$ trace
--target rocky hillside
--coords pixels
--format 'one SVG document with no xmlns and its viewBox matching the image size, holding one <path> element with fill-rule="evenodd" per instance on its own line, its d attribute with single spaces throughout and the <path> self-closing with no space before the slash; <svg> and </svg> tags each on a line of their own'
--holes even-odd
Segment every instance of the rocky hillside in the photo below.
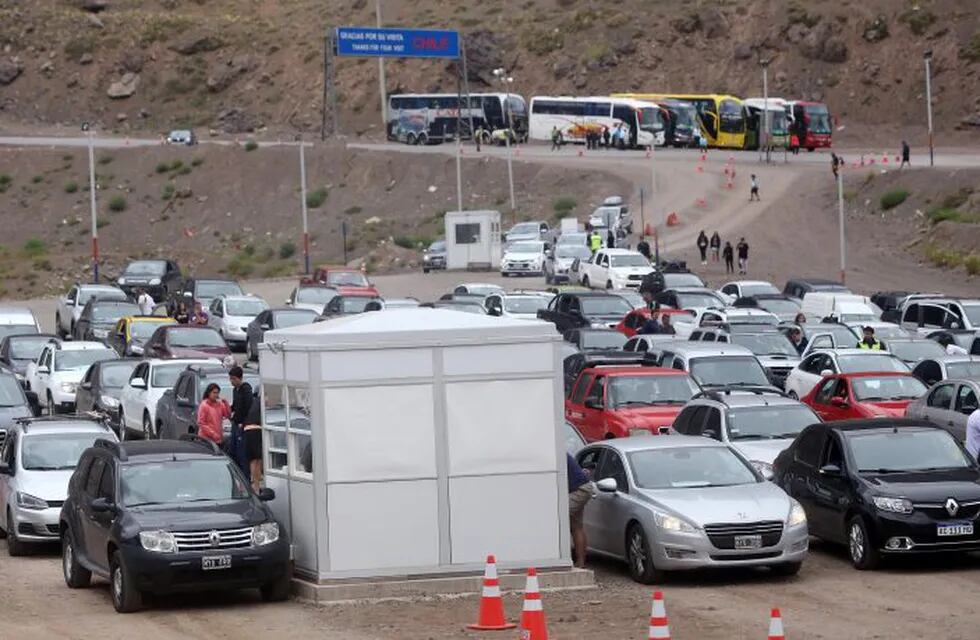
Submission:
<svg viewBox="0 0 980 640">
<path fill-rule="evenodd" d="M 974 0 L 619 0 L 498 0 L 483 3 L 424 0 L 382 0 L 385 25 L 458 28 L 467 38 L 470 81 L 475 91 L 491 87 L 493 67 L 506 67 L 515 79 L 515 90 L 526 95 L 549 92 L 587 94 L 629 90 L 724 91 L 742 95 L 761 94 L 758 57 L 771 58 L 770 94 L 826 100 L 840 120 L 842 141 L 920 135 L 924 119 L 921 53 L 933 49 L 936 128 L 945 140 L 975 140 L 980 121 L 980 5 Z M 0 125 L 13 129 L 62 125 L 72 128 L 86 118 L 120 130 L 162 131 L 181 124 L 236 133 L 265 128 L 283 135 L 319 129 L 322 88 L 322 36 L 331 25 L 373 25 L 375 3 L 359 0 L 0 0 Z M 372 60 L 346 59 L 338 67 L 341 119 L 345 133 L 377 133 L 379 109 L 377 67 Z M 389 91 L 455 90 L 455 74 L 446 62 L 392 61 L 387 66 Z"/>
</svg>

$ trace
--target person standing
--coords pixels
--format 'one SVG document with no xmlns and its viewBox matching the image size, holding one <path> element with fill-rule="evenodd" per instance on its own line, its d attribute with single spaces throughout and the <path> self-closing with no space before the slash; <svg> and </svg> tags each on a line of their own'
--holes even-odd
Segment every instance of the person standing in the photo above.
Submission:
<svg viewBox="0 0 980 640">
<path fill-rule="evenodd" d="M 229 379 L 233 389 L 233 398 L 231 408 L 231 433 L 228 453 L 236 462 L 245 474 L 249 477 L 249 465 L 246 455 L 243 429 L 249 413 L 253 399 L 253 391 L 250 384 L 244 380 L 244 372 L 240 366 L 235 365 L 228 371 Z"/>
<path fill-rule="evenodd" d="M 704 230 L 701 230 L 696 242 L 700 255 L 702 265 L 707 265 L 707 251 L 709 244 L 709 240 Z"/>
<path fill-rule="evenodd" d="M 902 149 L 901 154 L 902 158 L 901 162 L 900 169 L 906 166 L 911 167 L 910 162 L 910 147 L 907 142 L 908 141 L 902 140 Z"/>
<path fill-rule="evenodd" d="M 973 411 L 968 418 L 966 428 L 966 437 L 965 448 L 976 461 L 980 455 L 980 408 Z"/>
<path fill-rule="evenodd" d="M 865 326 L 863 329 L 863 338 L 857 343 L 856 347 L 860 349 L 879 351 L 885 350 L 886 348 L 884 342 L 876 338 L 874 328 L 870 326 Z"/>
<path fill-rule="evenodd" d="M 602 237 L 598 230 L 593 229 L 589 238 L 589 244 L 591 252 L 594 254 L 602 248 Z"/>
<path fill-rule="evenodd" d="M 215 383 L 210 383 L 206 388 L 197 411 L 197 434 L 201 437 L 209 440 L 221 446 L 223 440 L 223 419 L 231 419 L 231 410 L 226 400 L 220 398 L 220 386 Z"/>
<path fill-rule="evenodd" d="M 637 245 L 637 251 L 642 255 L 649 261 L 652 259 L 652 255 L 650 245 L 642 235 Z"/>
<path fill-rule="evenodd" d="M 609 248 L 616 248 L 616 238 L 614 233 L 612 229 L 609 229 L 607 234 L 606 247 Z"/>
<path fill-rule="evenodd" d="M 610 142 L 610 132 L 608 126 L 603 126 L 602 133 L 603 146 L 608 149 Z"/>
<path fill-rule="evenodd" d="M 137 304 L 140 310 L 140 315 L 144 316 L 148 316 L 152 315 L 154 304 L 154 300 L 145 289 L 140 288 L 138 297 L 137 298 Z"/>
<path fill-rule="evenodd" d="M 587 543 L 583 517 L 585 507 L 593 497 L 592 483 L 586 473 L 571 455 L 566 452 L 569 499 L 569 514 L 572 539 L 574 565 L 579 568 L 584 568 L 586 555 Z"/>
<path fill-rule="evenodd" d="M 671 319 L 669 313 L 661 313 L 661 323 L 660 332 L 664 334 L 675 335 L 676 331 L 672 324 Z"/>
<path fill-rule="evenodd" d="M 561 138 L 560 133 L 557 126 L 553 126 L 551 134 L 551 139 L 552 143 L 551 150 L 554 151 L 560 149 L 560 142 Z"/>
<path fill-rule="evenodd" d="M 253 394 L 243 428 L 243 433 L 245 457 L 248 464 L 248 472 L 253 490 L 257 493 L 261 487 L 263 476 L 263 461 L 261 410 L 261 403 L 257 394 Z"/>
<path fill-rule="evenodd" d="M 711 249 L 713 262 L 719 262 L 720 260 L 721 239 L 717 231 L 713 233 L 710 239 L 709 245 Z"/>
<path fill-rule="evenodd" d="M 202 326 L 206 326 L 208 323 L 208 313 L 204 310 L 200 301 L 195 301 L 194 306 L 194 312 L 191 321 L 192 324 Z"/>
<path fill-rule="evenodd" d="M 739 270 L 739 274 L 747 274 L 747 267 L 749 251 L 749 246 L 744 237 L 742 237 L 739 242 L 736 248 L 738 256 Z"/>
<path fill-rule="evenodd" d="M 799 355 L 802 355 L 808 345 L 808 341 L 803 334 L 801 328 L 795 327 L 789 331 L 789 338 L 794 347 Z"/>
<path fill-rule="evenodd" d="M 730 242 L 726 241 L 723 251 L 723 255 L 726 267 L 726 273 L 734 273 L 734 253 L 733 248 Z"/>
<path fill-rule="evenodd" d="M 759 187 L 757 178 L 755 174 L 751 174 L 750 181 L 750 202 L 754 200 L 759 201 L 760 200 L 759 193 Z"/>
<path fill-rule="evenodd" d="M 838 157 L 836 153 L 832 152 L 831 157 L 831 165 L 832 171 L 835 181 L 839 178 L 839 166 L 840 162 Z"/>
<path fill-rule="evenodd" d="M 187 305 L 182 300 L 178 305 L 177 310 L 174 314 L 174 318 L 178 324 L 182 324 L 187 325 L 190 321 L 190 315 L 188 312 Z"/>
</svg>

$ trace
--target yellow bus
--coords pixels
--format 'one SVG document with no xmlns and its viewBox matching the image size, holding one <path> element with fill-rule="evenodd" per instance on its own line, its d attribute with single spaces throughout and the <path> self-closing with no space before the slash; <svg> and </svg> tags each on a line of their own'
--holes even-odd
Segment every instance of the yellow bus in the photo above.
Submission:
<svg viewBox="0 0 980 640">
<path fill-rule="evenodd" d="M 721 94 L 663 94 L 641 93 L 612 94 L 616 97 L 623 97 L 646 101 L 678 100 L 692 103 L 697 110 L 699 123 L 702 133 L 706 138 L 709 146 L 736 149 L 744 149 L 746 134 L 746 118 L 742 100 L 734 96 Z"/>
</svg>

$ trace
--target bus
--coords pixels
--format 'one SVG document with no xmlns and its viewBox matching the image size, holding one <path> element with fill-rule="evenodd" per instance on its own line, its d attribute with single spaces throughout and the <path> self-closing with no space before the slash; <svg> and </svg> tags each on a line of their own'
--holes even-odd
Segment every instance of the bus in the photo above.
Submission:
<svg viewBox="0 0 980 640">
<path fill-rule="evenodd" d="M 650 102 L 623 98 L 603 97 L 569 97 L 533 96 L 530 101 L 529 136 L 533 140 L 551 141 L 553 129 L 557 128 L 560 142 L 583 143 L 589 130 L 600 134 L 605 127 L 613 134 L 621 126 L 625 132 L 623 144 L 617 144 L 614 134 L 611 143 L 621 147 L 636 148 L 649 147 L 655 144 L 662 146 L 665 140 L 664 118 L 658 105 Z"/>
<path fill-rule="evenodd" d="M 746 138 L 745 149 L 753 150 L 759 149 L 763 138 L 763 111 L 768 109 L 769 139 L 769 149 L 785 149 L 789 147 L 789 117 L 786 110 L 786 101 L 779 98 L 750 98 L 742 100 L 746 116 Z"/>
<path fill-rule="evenodd" d="M 812 152 L 816 148 L 830 148 L 832 141 L 832 118 L 826 105 L 822 103 L 809 101 L 789 101 L 786 106 L 791 118 L 791 133 L 796 135 L 799 141 L 800 147 Z"/>
<path fill-rule="evenodd" d="M 667 112 L 666 133 L 666 145 L 677 147 L 698 147 L 700 143 L 701 133 L 696 109 L 692 103 L 679 100 L 663 100 L 656 103 Z"/>
<path fill-rule="evenodd" d="M 628 94 L 613 94 L 616 96 L 656 102 L 664 100 L 678 100 L 688 102 L 694 105 L 697 111 L 701 132 L 705 137 L 709 146 L 725 148 L 740 149 L 744 148 L 745 141 L 746 121 L 742 101 L 737 97 L 721 94 L 662 94 L 630 93 Z"/>
<path fill-rule="evenodd" d="M 457 133 L 457 117 L 463 118 L 460 137 L 467 139 L 472 137 L 470 130 L 470 119 L 472 118 L 474 130 L 481 141 L 488 143 L 496 137 L 510 133 L 512 141 L 521 142 L 527 139 L 528 123 L 527 106 L 523 97 L 516 94 L 492 93 L 469 93 L 469 103 L 466 95 L 442 93 L 438 94 L 396 94 L 389 97 L 386 117 L 387 139 L 408 142 L 410 133 L 412 143 L 421 144 L 453 139 Z M 410 132 L 402 138 L 401 131 Z M 460 98 L 464 107 L 460 111 Z M 420 139 L 424 133 L 424 142 Z"/>
</svg>

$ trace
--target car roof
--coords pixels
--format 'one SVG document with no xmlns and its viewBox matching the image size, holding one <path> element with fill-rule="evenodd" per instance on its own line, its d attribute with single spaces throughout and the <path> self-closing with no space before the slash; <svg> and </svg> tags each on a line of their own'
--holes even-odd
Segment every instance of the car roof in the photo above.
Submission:
<svg viewBox="0 0 980 640">
<path fill-rule="evenodd" d="M 845 286 L 844 284 L 836 281 L 824 278 L 799 277 L 797 278 L 791 278 L 786 282 L 791 283 L 817 285 L 828 285 Z"/>
<path fill-rule="evenodd" d="M 271 307 L 263 311 L 275 313 L 284 312 L 295 312 L 307 314 L 311 314 L 316 315 L 316 311 L 309 309 L 286 306 L 281 307 Z"/>
<path fill-rule="evenodd" d="M 669 368 L 645 366 L 599 366 L 595 367 L 588 367 L 583 371 L 591 371 L 601 373 L 602 375 L 615 377 L 628 376 L 687 376 L 686 372 Z"/>
<path fill-rule="evenodd" d="M 822 348 L 813 350 L 813 354 L 819 352 L 834 355 L 849 355 L 881 355 L 895 357 L 894 355 L 887 351 L 863 349 L 848 347 L 847 348 L 827 349 Z"/>
<path fill-rule="evenodd" d="M 845 378 L 869 378 L 892 377 L 915 377 L 909 372 L 855 372 L 853 373 L 846 373 L 836 374 L 837 376 Z"/>
<path fill-rule="evenodd" d="M 177 359 L 155 358 L 144 359 L 146 363 L 154 366 L 172 364 L 181 365 L 181 364 L 189 366 L 199 364 L 221 364 L 220 360 L 213 358 L 187 358 Z"/>
<path fill-rule="evenodd" d="M 704 342 L 694 341 L 684 341 L 680 340 L 676 345 L 673 345 L 668 349 L 674 353 L 696 355 L 737 355 L 741 356 L 745 355 L 752 356 L 752 351 L 743 346 L 730 343 Z"/>
<path fill-rule="evenodd" d="M 28 436 L 34 435 L 53 434 L 86 433 L 111 433 L 111 429 L 104 423 L 98 420 L 81 416 L 61 416 L 49 417 L 45 416 L 41 418 L 29 418 L 18 422 L 21 432 Z"/>
<path fill-rule="evenodd" d="M 705 392 L 691 401 L 709 400 L 722 403 L 731 408 L 780 405 L 781 406 L 798 406 L 803 404 L 774 390 L 760 391 L 755 391 L 731 389 L 713 389 Z"/>
<path fill-rule="evenodd" d="M 29 308 L 17 306 L 4 305 L 0 305 L 0 318 L 6 319 L 14 317 L 21 318 L 28 318 L 33 322 L 35 318 L 34 314 Z"/>
<path fill-rule="evenodd" d="M 674 287 L 664 290 L 667 291 L 671 291 L 677 293 L 711 293 L 715 298 L 719 297 L 717 291 L 708 287 L 682 286 L 680 287 Z"/>
<path fill-rule="evenodd" d="M 771 282 L 767 281 L 757 280 L 736 280 L 725 283 L 725 284 L 721 286 L 735 285 L 770 285 L 775 286 Z"/>
<path fill-rule="evenodd" d="M 64 351 L 102 350 L 111 350 L 104 343 L 92 341 L 70 341 L 66 342 L 61 342 L 57 350 Z"/>
<path fill-rule="evenodd" d="M 642 255 L 638 251 L 622 248 L 607 248 L 602 250 L 607 254 L 612 255 Z"/>
<path fill-rule="evenodd" d="M 127 316 L 121 319 L 130 322 L 139 322 L 171 324 L 176 324 L 176 320 L 174 318 L 163 316 L 133 315 L 135 316 Z"/>
<path fill-rule="evenodd" d="M 886 418 L 881 418 L 846 420 L 824 423 L 831 429 L 846 432 L 869 431 L 877 431 L 881 432 L 890 431 L 896 428 L 917 428 L 923 430 L 943 430 L 939 427 L 924 420 L 904 418 Z"/>
<path fill-rule="evenodd" d="M 708 438 L 699 436 L 671 435 L 634 436 L 626 438 L 618 438 L 602 441 L 601 445 L 609 447 L 622 453 L 626 453 L 649 450 L 694 447 L 728 448 L 727 444 Z"/>
<path fill-rule="evenodd" d="M 101 291 L 110 291 L 125 294 L 122 290 L 117 287 L 112 285 L 89 283 L 77 283 L 73 286 L 83 289 Z"/>
<path fill-rule="evenodd" d="M 232 295 L 222 294 L 220 297 L 226 301 L 262 300 L 262 298 L 254 294 L 247 293 L 245 294 L 238 294 Z"/>
<path fill-rule="evenodd" d="M 129 462 L 145 462 L 149 459 L 159 459 L 166 460 L 178 455 L 185 459 L 190 457 L 206 459 L 219 458 L 214 453 L 195 441 L 175 440 L 145 440 L 141 441 L 127 441 L 119 444 L 120 449 L 125 452 Z"/>
<path fill-rule="evenodd" d="M 238 285 L 239 283 L 235 280 L 227 278 L 213 277 L 194 277 L 193 280 L 195 283 L 210 282 L 232 283 Z"/>
</svg>

